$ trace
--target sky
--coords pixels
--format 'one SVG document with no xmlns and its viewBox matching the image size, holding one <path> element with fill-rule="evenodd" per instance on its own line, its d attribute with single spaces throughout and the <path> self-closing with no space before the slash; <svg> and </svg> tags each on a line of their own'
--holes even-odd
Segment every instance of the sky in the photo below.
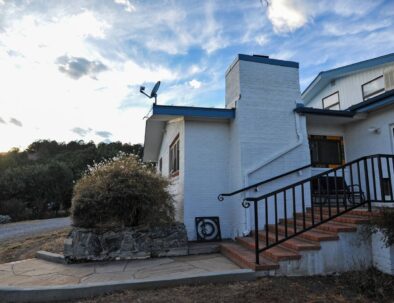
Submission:
<svg viewBox="0 0 394 303">
<path fill-rule="evenodd" d="M 0 0 L 0 152 L 16 147 L 23 149 L 35 140 L 46 139 L 61 141 L 79 140 L 101 142 L 143 143 L 145 120 L 153 101 L 139 93 L 139 87 L 144 84 L 148 93 L 158 79 L 162 82 L 158 95 L 158 104 L 215 107 L 224 107 L 224 73 L 238 53 L 268 55 L 273 58 L 300 62 L 300 82 L 301 90 L 307 86 L 320 71 L 394 52 L 394 1 L 372 0 L 200 0 L 85 0 L 41 0 Z"/>
</svg>

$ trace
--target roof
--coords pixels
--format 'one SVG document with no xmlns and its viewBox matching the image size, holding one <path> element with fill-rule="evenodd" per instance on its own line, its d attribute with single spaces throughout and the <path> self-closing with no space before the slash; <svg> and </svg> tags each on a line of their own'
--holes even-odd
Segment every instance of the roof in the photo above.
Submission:
<svg viewBox="0 0 394 303">
<path fill-rule="evenodd" d="M 302 93 L 302 98 L 305 104 L 308 104 L 316 94 L 320 91 L 333 80 L 356 73 L 360 71 L 365 70 L 382 65 L 394 62 L 394 52 L 383 56 L 359 62 L 341 67 L 325 71 L 320 72 L 316 77 Z"/>
<path fill-rule="evenodd" d="M 299 69 L 299 63 L 294 61 L 281 60 L 277 59 L 272 59 L 267 56 L 257 55 L 252 55 L 238 54 L 234 61 L 233 62 L 229 67 L 226 72 L 226 76 L 228 73 L 234 66 L 238 61 L 247 61 L 251 62 L 267 64 L 272 65 L 287 67 L 295 68 Z"/>
<path fill-rule="evenodd" d="M 212 120 L 219 121 L 227 121 L 235 118 L 235 109 L 223 109 L 199 107 L 177 106 L 158 105 L 154 104 L 152 108 L 152 115 L 146 120 L 144 147 L 144 151 L 143 160 L 146 161 L 156 162 L 158 158 L 167 121 L 169 121 L 181 117 L 193 120 L 202 121 Z"/>
<path fill-rule="evenodd" d="M 204 118 L 229 119 L 233 119 L 235 116 L 235 109 L 210 108 L 202 107 L 177 106 L 158 105 L 154 104 L 152 110 L 152 115 L 181 116 L 187 117 Z"/>
<path fill-rule="evenodd" d="M 391 90 L 384 93 L 374 97 L 362 102 L 356 104 L 348 108 L 348 110 L 352 111 L 363 112 L 367 112 L 382 108 L 384 106 L 391 105 L 389 104 L 394 104 L 394 90 Z"/>
<path fill-rule="evenodd" d="M 348 117 L 352 117 L 357 113 L 352 111 L 346 110 L 335 110 L 323 109 L 307 107 L 297 107 L 294 111 L 298 113 L 309 114 L 320 115 L 329 116 Z"/>
</svg>

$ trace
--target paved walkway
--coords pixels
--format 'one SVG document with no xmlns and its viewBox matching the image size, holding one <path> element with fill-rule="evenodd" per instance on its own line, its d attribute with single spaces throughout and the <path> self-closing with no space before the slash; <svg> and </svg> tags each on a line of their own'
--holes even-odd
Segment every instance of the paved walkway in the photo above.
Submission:
<svg viewBox="0 0 394 303">
<path fill-rule="evenodd" d="M 240 269 L 239 267 L 220 254 L 211 254 L 209 255 L 198 255 L 181 257 L 149 259 L 145 260 L 117 261 L 102 263 L 91 263 L 67 265 L 53 263 L 37 259 L 31 259 L 3 264 L 0 264 L 0 287 L 28 287 L 51 286 L 63 286 L 84 285 L 92 283 L 96 283 L 132 280 L 139 281 L 152 279 L 169 278 L 173 277 L 179 278 L 199 274 L 218 272 L 223 272 Z"/>
<path fill-rule="evenodd" d="M 0 242 L 17 237 L 34 235 L 67 227 L 71 225 L 71 220 L 68 216 L 64 218 L 58 218 L 39 220 L 35 220 L 18 222 L 0 225 Z"/>
</svg>

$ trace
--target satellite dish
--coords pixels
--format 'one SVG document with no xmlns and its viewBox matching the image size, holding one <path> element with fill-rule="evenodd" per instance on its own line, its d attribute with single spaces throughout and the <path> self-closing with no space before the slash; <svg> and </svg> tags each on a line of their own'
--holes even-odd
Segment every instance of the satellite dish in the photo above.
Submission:
<svg viewBox="0 0 394 303">
<path fill-rule="evenodd" d="M 146 95 L 145 91 L 145 87 L 143 86 L 140 87 L 140 92 L 149 98 L 155 98 L 155 105 L 157 102 L 157 92 L 160 86 L 161 82 L 159 80 L 154 86 L 149 96 L 147 93 Z"/>
<path fill-rule="evenodd" d="M 156 83 L 153 88 L 150 95 L 151 99 L 153 97 L 157 97 L 157 92 L 160 86 L 161 82 L 160 81 L 156 82 Z"/>
</svg>

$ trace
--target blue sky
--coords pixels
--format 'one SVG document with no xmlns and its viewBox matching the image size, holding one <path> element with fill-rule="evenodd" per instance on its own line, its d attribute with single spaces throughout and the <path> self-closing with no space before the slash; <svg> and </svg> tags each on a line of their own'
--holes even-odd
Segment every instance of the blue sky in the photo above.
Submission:
<svg viewBox="0 0 394 303">
<path fill-rule="evenodd" d="M 159 91 L 159 104 L 186 105 L 220 107 L 224 106 L 224 72 L 237 54 L 265 54 L 275 58 L 300 62 L 300 85 L 303 90 L 320 71 L 394 52 L 394 1 L 347 0 L 258 0 L 192 1 L 126 0 L 68 1 L 0 0 L 0 138 L 0 151 L 5 151 L 14 146 L 24 148 L 33 141 L 39 139 L 72 140 L 115 141 L 143 143 L 145 117 L 152 103 L 138 92 L 139 85 L 145 85 L 149 91 L 155 81 L 162 80 L 162 85 Z"/>
</svg>

